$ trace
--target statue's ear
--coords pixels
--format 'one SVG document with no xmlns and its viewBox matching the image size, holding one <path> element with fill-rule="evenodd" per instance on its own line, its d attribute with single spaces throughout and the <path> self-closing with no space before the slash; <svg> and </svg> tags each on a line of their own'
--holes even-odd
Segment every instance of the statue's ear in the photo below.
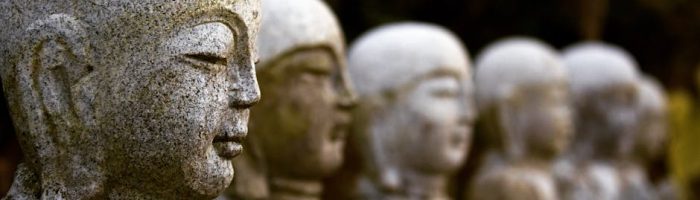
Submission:
<svg viewBox="0 0 700 200">
<path fill-rule="evenodd" d="M 394 120 L 396 119 L 391 115 L 396 111 L 393 107 L 395 104 L 398 94 L 394 91 L 386 91 L 380 95 L 372 96 L 365 98 L 355 109 L 353 113 L 353 130 L 350 137 L 356 145 L 354 148 L 359 150 L 362 166 L 373 182 L 382 192 L 395 193 L 400 191 L 402 179 L 400 172 L 396 155 L 387 149 L 395 148 L 384 146 L 392 144 L 384 143 L 383 135 L 397 132 Z"/>
<path fill-rule="evenodd" d="M 27 70 L 31 73 L 23 78 L 28 78 L 27 83 L 36 94 L 36 98 L 53 124 L 58 126 L 60 125 L 75 124 L 76 120 L 74 104 L 72 102 L 75 97 L 72 87 L 93 70 L 89 57 L 89 43 L 84 25 L 78 20 L 68 15 L 62 14 L 56 14 L 35 22 L 26 30 L 27 44 L 22 61 L 19 65 L 19 70 Z"/>
<path fill-rule="evenodd" d="M 23 149 L 27 155 L 34 157 L 28 159 L 30 167 L 36 172 L 42 181 L 42 191 L 49 192 L 62 190 L 60 183 L 77 175 L 68 171 L 64 172 L 49 173 L 50 169 L 69 169 L 78 155 L 73 150 L 74 146 L 82 140 L 91 140 L 82 137 L 82 124 L 80 109 L 86 107 L 74 100 L 84 98 L 81 93 L 75 90 L 85 90 L 77 84 L 93 70 L 89 58 L 89 42 L 84 25 L 78 20 L 68 15 L 62 14 L 55 14 L 36 21 L 29 26 L 21 37 L 21 46 L 17 48 L 19 56 L 14 60 L 10 80 L 15 83 L 8 89 L 17 95 L 15 103 L 20 108 L 15 113 L 21 115 L 19 124 L 24 127 L 20 134 L 20 139 L 23 144 Z"/>
</svg>

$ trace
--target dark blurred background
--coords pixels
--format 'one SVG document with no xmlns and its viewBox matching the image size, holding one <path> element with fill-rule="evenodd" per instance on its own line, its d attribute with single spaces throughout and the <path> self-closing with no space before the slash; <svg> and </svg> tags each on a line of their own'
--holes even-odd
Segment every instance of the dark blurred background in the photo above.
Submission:
<svg viewBox="0 0 700 200">
<path fill-rule="evenodd" d="M 700 182 L 696 177 L 700 177 L 700 144 L 700 136 L 698 104 L 698 87 L 696 79 L 696 70 L 700 65 L 700 0 L 539 0 L 535 1 L 515 0 L 326 0 L 337 14 L 350 43 L 364 32 L 381 24 L 406 20 L 432 22 L 446 27 L 456 33 L 465 44 L 473 58 L 483 47 L 500 38 L 516 35 L 537 37 L 559 49 L 583 40 L 601 40 L 618 45 L 628 50 L 639 62 L 641 70 L 659 79 L 669 91 L 671 108 L 672 142 L 668 159 L 672 164 L 660 167 L 661 171 L 672 170 L 676 176 L 676 180 L 690 192 L 700 192 Z M 10 120 L 6 102 L 3 97 L 0 101 L 0 197 L 4 196 L 11 182 L 14 169 L 21 156 Z"/>
<path fill-rule="evenodd" d="M 535 1 L 513 0 L 334 0 L 327 0 L 336 12 L 342 24 L 349 43 L 369 29 L 384 23 L 408 20 L 432 22 L 444 26 L 457 33 L 471 52 L 473 56 L 486 45 L 505 36 L 522 35 L 539 38 L 558 48 L 586 39 L 597 39 L 620 45 L 632 53 L 638 60 L 643 71 L 653 74 L 670 88 L 690 88 L 693 84 L 694 69 L 700 61 L 700 1 L 694 0 L 542 0 Z"/>
</svg>

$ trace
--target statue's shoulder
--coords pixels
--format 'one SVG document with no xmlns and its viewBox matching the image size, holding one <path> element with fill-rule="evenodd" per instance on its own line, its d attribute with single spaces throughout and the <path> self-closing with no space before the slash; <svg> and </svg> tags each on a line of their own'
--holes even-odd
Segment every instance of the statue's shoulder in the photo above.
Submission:
<svg viewBox="0 0 700 200">
<path fill-rule="evenodd" d="M 518 167 L 504 167 L 498 169 L 492 170 L 480 177 L 473 193 L 477 199 L 557 199 L 556 186 L 551 175 L 541 171 L 534 169 Z"/>
</svg>

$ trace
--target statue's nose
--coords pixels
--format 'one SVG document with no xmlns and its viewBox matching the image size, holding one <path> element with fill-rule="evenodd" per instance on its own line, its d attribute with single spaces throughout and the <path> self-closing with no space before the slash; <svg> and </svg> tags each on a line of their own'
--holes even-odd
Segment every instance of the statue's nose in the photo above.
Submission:
<svg viewBox="0 0 700 200">
<path fill-rule="evenodd" d="M 257 87 L 252 91 L 247 91 L 242 93 L 236 94 L 232 94 L 232 106 L 236 108 L 249 108 L 254 105 L 259 101 L 261 96 L 260 93 L 259 88 L 258 90 Z"/>
<path fill-rule="evenodd" d="M 354 108 L 357 105 L 358 101 L 358 97 L 354 90 L 354 88 L 350 81 L 346 71 L 341 71 L 340 76 L 339 85 L 340 83 L 339 90 L 340 91 L 337 91 L 338 96 L 337 103 L 338 107 L 342 109 L 347 110 Z"/>
<path fill-rule="evenodd" d="M 248 108 L 252 106 L 258 102 L 261 98 L 261 94 L 255 72 L 255 64 L 251 63 L 250 66 L 243 67 L 239 68 L 241 71 L 235 71 L 232 73 L 234 77 L 234 82 L 231 87 L 231 94 L 230 94 L 232 106 L 236 108 Z"/>
</svg>

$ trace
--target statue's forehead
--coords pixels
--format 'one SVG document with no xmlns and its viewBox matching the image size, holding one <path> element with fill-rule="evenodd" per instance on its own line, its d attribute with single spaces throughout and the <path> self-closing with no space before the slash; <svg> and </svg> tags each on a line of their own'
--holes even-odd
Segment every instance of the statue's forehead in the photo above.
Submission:
<svg viewBox="0 0 700 200">
<path fill-rule="evenodd" d="M 183 17 L 209 11 L 229 12 L 235 14 L 240 17 L 242 21 L 247 23 L 260 21 L 258 15 L 260 8 L 259 0 L 182 0 L 178 1 L 166 0 L 85 0 L 86 6 L 94 8 L 86 12 L 103 12 L 112 14 L 117 13 L 155 16 L 159 16 L 171 18 Z"/>
<path fill-rule="evenodd" d="M 444 74 L 451 74 L 462 78 L 470 75 L 470 71 L 468 54 L 455 35 L 445 29 L 434 25 L 410 22 L 382 26 L 370 32 L 354 43 L 349 53 L 350 72 L 359 94 L 364 95 L 395 89 L 410 82 L 415 82 L 419 78 L 433 73 Z"/>
<path fill-rule="evenodd" d="M 77 0 L 81 4 L 75 6 L 74 16 L 84 22 L 87 26 L 89 37 L 95 38 L 92 44 L 97 65 L 107 65 L 114 60 L 125 61 L 134 59 L 124 59 L 120 56 L 127 58 L 137 54 L 143 56 L 162 53 L 158 48 L 167 43 L 175 35 L 191 27 L 210 22 L 219 22 L 229 26 L 236 37 L 237 51 L 254 58 L 256 50 L 254 44 L 260 21 L 259 13 L 260 7 L 260 0 L 144 0 Z M 114 65 L 125 66 L 121 62 Z"/>
<path fill-rule="evenodd" d="M 122 32 L 159 33 L 173 31 L 180 27 L 210 21 L 218 21 L 228 25 L 246 35 L 253 37 L 256 35 L 259 28 L 260 20 L 259 14 L 260 10 L 260 4 L 259 0 L 182 0 L 178 1 L 166 0 L 84 0 L 90 2 L 91 5 L 79 6 L 79 9 L 85 9 L 77 13 L 83 16 L 82 19 L 87 20 L 89 24 L 97 25 L 97 28 L 101 30 L 112 30 L 111 32 L 118 33 Z"/>
</svg>

